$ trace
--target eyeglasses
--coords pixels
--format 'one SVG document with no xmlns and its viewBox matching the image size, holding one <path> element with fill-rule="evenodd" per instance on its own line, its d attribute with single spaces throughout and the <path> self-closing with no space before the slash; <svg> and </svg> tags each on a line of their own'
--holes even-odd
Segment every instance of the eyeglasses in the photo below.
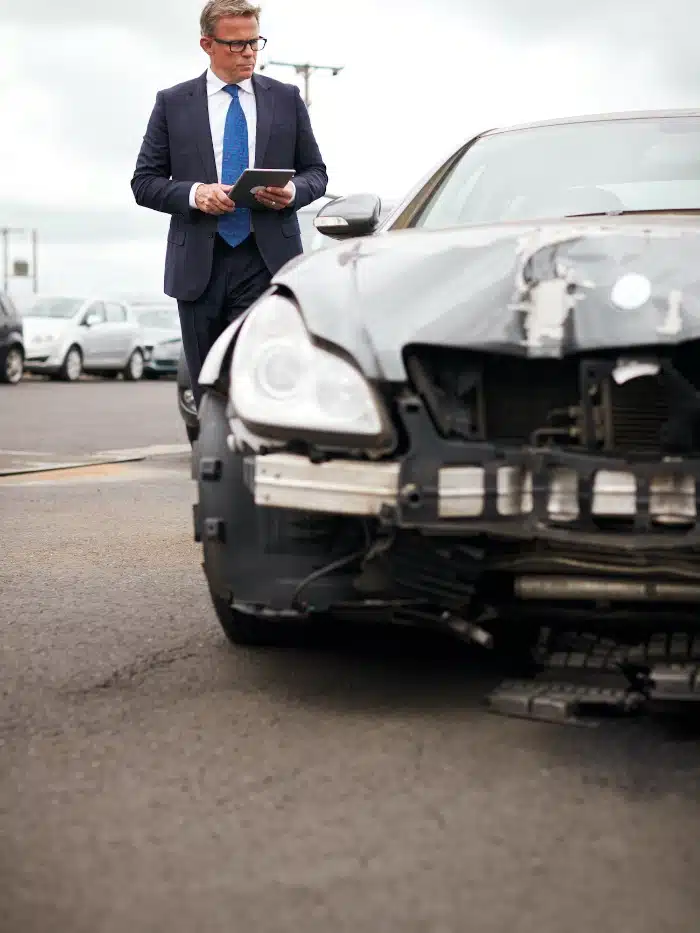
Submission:
<svg viewBox="0 0 700 933">
<path fill-rule="evenodd" d="M 251 50 L 255 52 L 259 51 L 265 47 L 267 40 L 262 37 L 246 40 L 225 40 L 214 37 L 210 37 L 215 42 L 219 44 L 228 46 L 231 52 L 244 52 L 247 46 L 250 46 Z"/>
</svg>

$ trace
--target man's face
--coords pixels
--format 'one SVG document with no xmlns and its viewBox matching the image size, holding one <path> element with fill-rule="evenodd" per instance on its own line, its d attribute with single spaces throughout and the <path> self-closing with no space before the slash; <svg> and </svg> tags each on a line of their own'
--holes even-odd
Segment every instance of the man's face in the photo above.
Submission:
<svg viewBox="0 0 700 933">
<path fill-rule="evenodd" d="M 252 76 L 257 60 L 257 53 L 247 45 L 243 51 L 233 50 L 223 42 L 258 39 L 259 35 L 259 25 L 255 16 L 226 16 L 219 19 L 215 32 L 215 37 L 201 37 L 200 45 L 210 58 L 212 71 L 227 83 L 236 84 Z"/>
</svg>

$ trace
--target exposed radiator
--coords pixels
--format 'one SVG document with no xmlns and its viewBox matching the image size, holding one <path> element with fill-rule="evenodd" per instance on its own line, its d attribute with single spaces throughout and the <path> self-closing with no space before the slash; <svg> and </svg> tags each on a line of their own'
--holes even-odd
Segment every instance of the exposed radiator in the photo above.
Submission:
<svg viewBox="0 0 700 933">
<path fill-rule="evenodd" d="M 660 448 L 660 439 L 662 427 L 669 417 L 669 412 L 663 387 L 657 377 L 644 377 L 619 386 L 612 380 L 610 387 L 610 404 L 611 446 L 613 450 L 624 452 L 657 452 Z"/>
<path fill-rule="evenodd" d="M 443 348 L 415 346 L 408 351 L 407 358 L 420 366 L 422 375 L 421 386 L 414 378 L 414 384 L 433 413 L 436 426 L 444 431 L 444 412 L 458 410 L 464 413 L 463 423 L 471 426 L 468 438 L 515 446 L 530 444 L 576 447 L 582 444 L 581 436 L 583 399 L 580 375 L 581 359 L 573 357 L 554 360 L 533 360 L 509 355 Z M 645 454 L 663 452 L 662 430 L 670 415 L 665 389 L 659 377 L 639 377 L 619 386 L 611 377 L 591 401 L 597 411 L 598 430 L 590 449 L 623 454 L 634 452 Z M 681 356 L 680 369 L 693 381 L 700 379 L 700 348 L 686 348 Z M 458 424 L 454 416 L 450 424 Z"/>
</svg>

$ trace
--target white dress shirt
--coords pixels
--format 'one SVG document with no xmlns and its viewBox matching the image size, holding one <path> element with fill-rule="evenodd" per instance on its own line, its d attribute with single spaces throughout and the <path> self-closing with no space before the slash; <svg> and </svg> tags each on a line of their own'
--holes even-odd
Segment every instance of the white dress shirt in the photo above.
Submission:
<svg viewBox="0 0 700 933">
<path fill-rule="evenodd" d="M 209 67 L 206 75 L 208 111 L 218 182 L 221 184 L 224 136 L 227 113 L 233 99 L 229 93 L 223 90 L 226 85 Z M 238 83 L 239 93 L 238 97 L 246 120 L 247 128 L 249 157 L 248 166 L 255 167 L 257 115 L 256 99 L 252 79 L 248 78 Z M 195 191 L 201 183 L 197 182 L 191 187 L 189 201 L 190 207 L 196 210 Z"/>
</svg>

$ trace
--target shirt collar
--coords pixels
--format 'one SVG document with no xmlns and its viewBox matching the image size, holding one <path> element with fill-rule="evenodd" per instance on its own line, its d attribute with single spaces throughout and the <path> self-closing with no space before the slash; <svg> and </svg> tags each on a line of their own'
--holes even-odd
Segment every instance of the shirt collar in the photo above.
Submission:
<svg viewBox="0 0 700 933">
<path fill-rule="evenodd" d="M 211 96 L 219 91 L 226 86 L 226 83 L 216 75 L 209 67 L 207 70 L 207 96 Z M 249 78 L 237 83 L 237 86 L 243 91 L 249 93 L 254 93 L 252 78 Z"/>
</svg>

